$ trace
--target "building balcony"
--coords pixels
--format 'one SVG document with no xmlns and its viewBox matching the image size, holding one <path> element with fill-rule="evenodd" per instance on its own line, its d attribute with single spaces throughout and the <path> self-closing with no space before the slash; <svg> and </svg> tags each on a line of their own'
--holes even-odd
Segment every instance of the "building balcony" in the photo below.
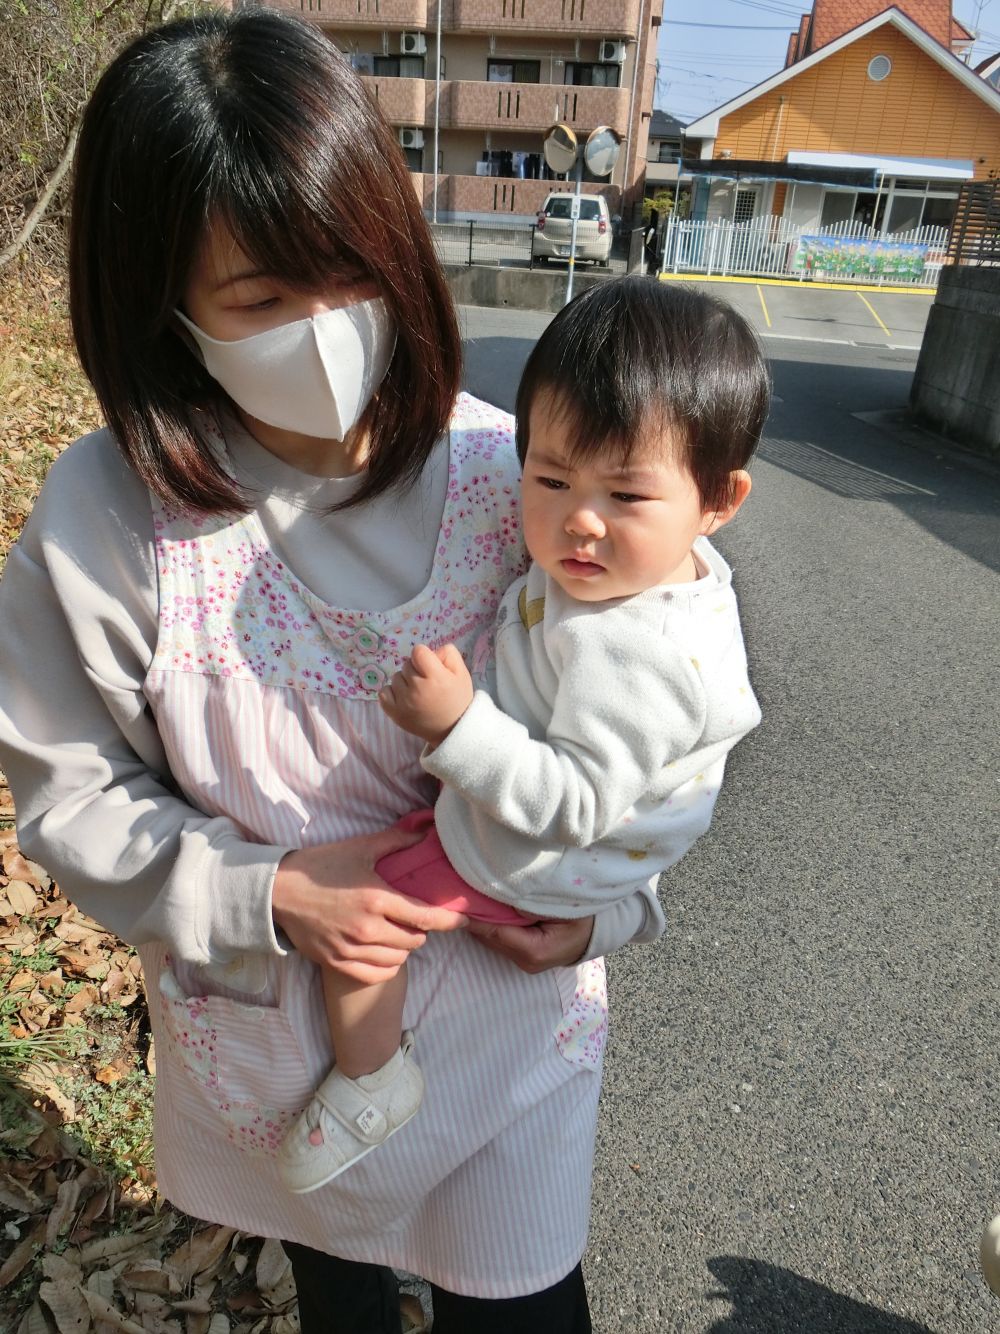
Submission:
<svg viewBox="0 0 1000 1334">
<path fill-rule="evenodd" d="M 424 126 L 433 122 L 434 83 L 425 79 L 401 77 L 363 76 L 362 81 L 389 123 L 395 126 Z"/>
<path fill-rule="evenodd" d="M 640 0 L 453 0 L 452 28 L 462 31 L 480 31 L 493 33 L 552 32 L 606 36 L 636 36 L 639 18 Z"/>
<path fill-rule="evenodd" d="M 675 162 L 671 164 L 653 160 L 646 163 L 646 181 L 650 184 L 664 184 L 673 183 L 678 180 L 680 172 L 679 164 Z"/>
<path fill-rule="evenodd" d="M 609 125 L 623 135 L 627 133 L 629 94 L 627 89 L 585 87 L 556 84 L 505 84 L 482 81 L 451 81 L 447 86 L 447 97 L 442 99 L 442 123 L 452 128 L 480 128 L 488 130 L 545 130 L 557 122 L 562 122 L 579 131 L 588 131 L 599 125 Z"/>
<path fill-rule="evenodd" d="M 427 25 L 427 0 L 268 0 L 269 7 L 293 13 L 326 26 L 345 28 L 422 29 Z"/>
<path fill-rule="evenodd" d="M 562 182 L 474 176 L 442 172 L 437 178 L 438 212 L 465 213 L 484 215 L 493 214 L 526 221 L 535 219 L 549 193 L 555 190 L 570 188 Z M 413 176 L 416 192 L 426 211 L 432 211 L 435 179 L 431 172 Z M 619 210 L 620 190 L 616 187 L 594 183 L 584 183 L 583 192 L 590 194 L 602 193 L 607 197 L 612 214 Z"/>
</svg>

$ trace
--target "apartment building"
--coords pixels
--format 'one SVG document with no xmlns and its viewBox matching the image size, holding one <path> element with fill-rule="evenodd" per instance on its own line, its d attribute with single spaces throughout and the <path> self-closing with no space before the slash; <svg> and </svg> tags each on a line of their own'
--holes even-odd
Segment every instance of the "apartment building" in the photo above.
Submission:
<svg viewBox="0 0 1000 1334">
<path fill-rule="evenodd" d="M 623 138 L 622 150 L 611 181 L 584 180 L 583 190 L 607 195 L 612 213 L 629 219 L 641 201 L 655 78 L 656 40 L 663 0 L 270 0 L 274 7 L 294 12 L 318 24 L 360 72 L 390 123 L 396 128 L 424 209 L 441 221 L 535 214 L 557 180 L 541 156 L 544 132 L 557 121 L 570 125 L 581 141 L 598 125 L 611 125 Z"/>
</svg>

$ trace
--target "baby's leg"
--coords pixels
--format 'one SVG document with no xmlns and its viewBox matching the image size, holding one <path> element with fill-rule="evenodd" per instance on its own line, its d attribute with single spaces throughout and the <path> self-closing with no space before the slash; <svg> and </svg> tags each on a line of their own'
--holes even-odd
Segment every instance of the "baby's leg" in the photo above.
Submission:
<svg viewBox="0 0 1000 1334">
<path fill-rule="evenodd" d="M 330 969 L 322 969 L 323 990 L 337 1066 L 341 1073 L 352 1079 L 375 1072 L 387 1063 L 400 1046 L 403 1008 L 406 995 L 406 969 L 404 965 L 393 978 L 384 983 L 364 984 Z"/>
<path fill-rule="evenodd" d="M 423 1078 L 412 1056 L 413 1036 L 401 1031 L 406 988 L 405 968 L 386 983 L 365 985 L 352 981 L 333 971 L 323 969 L 322 980 L 336 1063 L 317 1089 L 313 1099 L 287 1132 L 277 1154 L 279 1173 L 291 1192 L 306 1193 L 322 1186 L 352 1166 L 407 1123 L 418 1111 L 423 1092 Z"/>
</svg>

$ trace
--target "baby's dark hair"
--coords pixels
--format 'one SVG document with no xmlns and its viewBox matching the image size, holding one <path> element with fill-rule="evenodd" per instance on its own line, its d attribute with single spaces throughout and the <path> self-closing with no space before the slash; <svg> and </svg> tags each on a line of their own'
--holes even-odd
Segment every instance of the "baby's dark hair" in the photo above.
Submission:
<svg viewBox="0 0 1000 1334">
<path fill-rule="evenodd" d="M 553 412 L 571 429 L 576 460 L 610 453 L 624 464 L 646 432 L 669 429 L 682 434 L 688 464 L 706 509 L 722 509 L 730 500 L 731 472 L 745 467 L 756 449 L 768 412 L 771 381 L 759 342 L 747 322 L 727 303 L 688 287 L 637 276 L 596 284 L 563 309 L 540 337 L 525 366 L 517 396 L 517 445 L 522 464 L 529 445 L 530 410 L 540 394 L 551 395 Z"/>
</svg>

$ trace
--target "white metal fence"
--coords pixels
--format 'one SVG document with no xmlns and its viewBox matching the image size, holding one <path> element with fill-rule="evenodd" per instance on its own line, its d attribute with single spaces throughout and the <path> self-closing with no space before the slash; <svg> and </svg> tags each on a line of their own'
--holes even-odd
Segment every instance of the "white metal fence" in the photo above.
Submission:
<svg viewBox="0 0 1000 1334">
<path fill-rule="evenodd" d="M 753 276 L 917 286 L 935 286 L 948 248 L 948 227 L 926 227 L 903 233 L 882 236 L 871 227 L 849 222 L 825 227 L 805 228 L 782 218 L 763 216 L 739 224 L 721 219 L 710 221 L 678 220 L 671 215 L 664 230 L 660 272 L 693 273 L 721 276 Z"/>
</svg>

